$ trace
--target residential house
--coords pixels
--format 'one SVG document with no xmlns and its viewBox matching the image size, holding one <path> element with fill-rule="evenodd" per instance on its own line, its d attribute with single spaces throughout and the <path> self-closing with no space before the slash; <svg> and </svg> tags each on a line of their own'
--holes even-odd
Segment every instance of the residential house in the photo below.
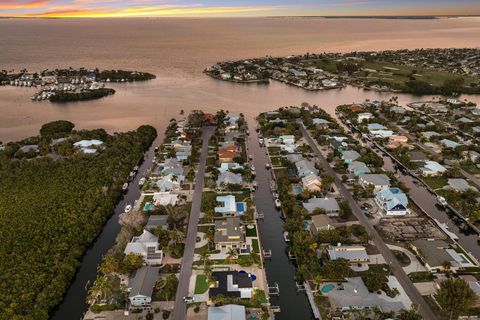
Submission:
<svg viewBox="0 0 480 320">
<path fill-rule="evenodd" d="M 346 151 L 341 151 L 341 159 L 344 163 L 349 164 L 361 157 L 361 156 L 357 151 L 353 150 L 344 150 Z"/>
<path fill-rule="evenodd" d="M 134 254 L 142 256 L 146 265 L 161 265 L 163 257 L 163 252 L 158 243 L 158 237 L 154 235 L 149 231 L 144 229 L 142 234 L 139 236 L 134 236 L 130 242 L 127 245 L 124 251 L 125 254 Z"/>
<path fill-rule="evenodd" d="M 252 278 L 246 273 L 241 273 L 238 271 L 216 271 L 212 273 L 212 278 L 215 279 L 215 286 L 209 288 L 209 297 L 210 299 L 218 295 L 229 297 L 247 299 L 251 298 L 255 289 L 253 285 Z"/>
<path fill-rule="evenodd" d="M 315 173 L 311 173 L 306 176 L 305 176 L 301 179 L 303 188 L 310 191 L 320 191 L 321 189 L 321 178 L 316 175 Z"/>
<path fill-rule="evenodd" d="M 411 162 L 421 162 L 428 161 L 428 159 L 426 155 L 423 152 L 419 151 L 411 151 L 407 153 L 407 154 Z"/>
<path fill-rule="evenodd" d="M 444 145 L 444 146 L 448 148 L 452 148 L 455 149 L 455 148 L 460 146 L 461 144 L 458 143 L 454 141 L 447 139 L 444 139 L 440 140 L 440 143 Z"/>
<path fill-rule="evenodd" d="M 269 123 L 278 124 L 286 124 L 288 121 L 285 119 L 281 119 L 277 117 L 276 119 L 270 120 L 269 119 Z"/>
<path fill-rule="evenodd" d="M 220 174 L 217 179 L 217 186 L 227 185 L 232 184 L 236 185 L 240 185 L 243 183 L 243 179 L 241 174 L 236 174 L 229 171 L 227 171 Z"/>
<path fill-rule="evenodd" d="M 328 120 L 321 118 L 315 118 L 313 119 L 312 120 L 313 124 L 317 126 L 318 127 L 328 127 L 330 123 Z"/>
<path fill-rule="evenodd" d="M 374 118 L 373 114 L 372 114 L 368 112 L 363 112 L 365 113 L 358 113 L 357 116 L 357 121 L 360 123 L 366 120 L 372 119 Z M 353 109 L 352 111 L 354 111 Z"/>
<path fill-rule="evenodd" d="M 226 220 L 215 220 L 215 227 L 214 242 L 217 250 L 227 249 L 225 250 L 234 249 L 246 249 L 245 235 L 244 228 L 239 217 L 227 217 Z"/>
<path fill-rule="evenodd" d="M 329 216 L 338 216 L 340 211 L 340 208 L 338 203 L 336 199 L 334 198 L 312 198 L 305 202 L 304 201 L 303 206 L 310 214 L 312 213 L 317 209 L 321 209 Z"/>
<path fill-rule="evenodd" d="M 128 285 L 128 298 L 129 302 L 132 307 L 140 307 L 149 306 L 151 303 L 153 290 L 158 279 L 160 267 L 144 266 L 135 271 L 133 275 L 129 278 Z"/>
<path fill-rule="evenodd" d="M 400 189 L 395 187 L 390 188 L 384 188 L 380 190 L 375 193 L 375 201 L 387 216 L 399 216 L 407 214 L 408 198 L 406 194 Z"/>
<path fill-rule="evenodd" d="M 168 206 L 166 205 L 176 206 L 176 205 L 178 201 L 178 194 L 174 194 L 169 192 L 155 192 L 153 196 L 153 201 L 156 207 L 157 206 Z"/>
<path fill-rule="evenodd" d="M 32 151 L 36 153 L 40 152 L 39 151 L 39 149 L 38 145 L 23 145 L 19 150 L 24 153 L 28 153 Z"/>
<path fill-rule="evenodd" d="M 219 149 L 217 153 L 218 155 L 219 161 L 222 163 L 228 163 L 235 162 L 232 160 L 238 156 L 238 149 L 236 146 L 232 145 L 224 148 Z"/>
<path fill-rule="evenodd" d="M 429 140 L 433 137 L 441 135 L 440 134 L 434 131 L 426 131 L 421 133 L 421 136 L 427 140 Z"/>
<path fill-rule="evenodd" d="M 377 123 L 369 123 L 367 127 L 370 133 L 372 133 L 372 131 L 382 130 L 386 130 L 387 128 L 381 124 Z"/>
<path fill-rule="evenodd" d="M 450 248 L 449 244 L 443 240 L 425 239 L 418 239 L 412 242 L 412 247 L 414 251 L 416 251 L 419 256 L 421 256 L 428 270 L 432 272 L 440 272 L 444 270 L 446 265 L 449 264 L 452 271 L 456 270 L 460 267 L 452 257 L 447 250 Z"/>
<path fill-rule="evenodd" d="M 329 145 L 331 149 L 336 150 L 340 152 L 346 150 L 348 146 L 348 144 L 342 141 L 339 141 L 335 139 L 330 139 L 329 141 Z"/>
<path fill-rule="evenodd" d="M 208 309 L 208 316 L 207 320 L 246 320 L 246 315 L 245 306 L 241 305 L 229 304 L 217 307 L 213 307 L 211 305 Z"/>
<path fill-rule="evenodd" d="M 183 166 L 177 159 L 173 158 L 169 158 L 164 161 L 164 163 L 159 165 L 159 171 L 165 176 L 172 175 L 179 176 L 183 175 L 184 171 L 184 167 Z"/>
<path fill-rule="evenodd" d="M 449 178 L 448 181 L 448 187 L 453 190 L 459 192 L 463 192 L 468 190 L 477 191 L 477 189 L 469 184 L 465 179 L 459 178 Z"/>
<path fill-rule="evenodd" d="M 352 161 L 348 166 L 347 170 L 348 172 L 353 174 L 358 177 L 371 172 L 370 170 L 364 162 L 356 161 Z"/>
<path fill-rule="evenodd" d="M 391 187 L 390 186 L 390 178 L 385 174 L 365 174 L 359 177 L 359 182 L 364 188 L 371 185 L 374 186 L 374 193 L 375 193 L 382 189 Z"/>
<path fill-rule="evenodd" d="M 387 148 L 394 149 L 403 146 L 408 146 L 407 141 L 408 143 L 408 139 L 406 136 L 398 135 L 393 135 L 389 137 L 389 141 L 387 147 Z"/>
<path fill-rule="evenodd" d="M 155 229 L 160 226 L 161 227 L 164 229 L 168 229 L 169 226 L 168 221 L 168 215 L 153 215 L 149 216 L 147 223 L 145 227 L 146 230 L 150 230 Z"/>
<path fill-rule="evenodd" d="M 441 174 L 447 170 L 446 168 L 437 162 L 429 160 L 428 161 L 424 161 L 419 169 L 420 169 L 422 175 L 427 176 L 436 176 Z"/>
<path fill-rule="evenodd" d="M 406 113 L 406 109 L 400 106 L 394 106 L 390 108 L 391 111 L 397 114 L 402 114 Z"/>
<path fill-rule="evenodd" d="M 465 124 L 473 123 L 474 121 L 466 117 L 462 117 L 458 119 L 457 118 L 457 122 L 459 122 Z"/>
<path fill-rule="evenodd" d="M 388 138 L 393 135 L 393 131 L 389 130 L 375 130 L 370 132 L 371 135 L 376 138 Z"/>
<path fill-rule="evenodd" d="M 369 263 L 369 258 L 367 253 L 365 247 L 357 245 L 344 245 L 338 244 L 337 246 L 329 245 L 327 248 L 327 252 L 329 259 L 333 261 L 340 259 L 344 259 L 353 264 L 364 263 Z"/>
<path fill-rule="evenodd" d="M 326 231 L 335 229 L 335 224 L 329 216 L 325 214 L 318 214 L 320 215 L 315 215 L 311 217 L 311 222 L 309 226 L 311 231 L 313 235 L 317 235 L 319 231 Z"/>
<path fill-rule="evenodd" d="M 466 156 L 466 158 L 470 160 L 471 161 L 476 163 L 480 158 L 480 153 L 477 153 L 479 152 L 472 150 L 470 150 L 465 152 Z"/>
<path fill-rule="evenodd" d="M 234 162 L 232 163 L 221 163 L 219 168 L 218 169 L 220 173 L 223 173 L 230 170 L 240 170 L 244 168 L 243 166 L 238 163 Z"/>
<path fill-rule="evenodd" d="M 181 175 L 180 176 L 172 175 L 174 174 L 169 174 L 169 175 L 161 177 L 156 183 L 157 186 L 160 190 L 162 192 L 170 191 L 179 190 L 181 186 L 181 183 L 183 183 L 185 179 L 185 177 Z"/>
<path fill-rule="evenodd" d="M 313 173 L 313 174 L 318 175 L 319 173 L 318 169 L 316 169 L 315 164 L 308 160 L 305 159 L 295 162 L 295 164 L 297 171 L 298 176 L 301 178 Z"/>
</svg>

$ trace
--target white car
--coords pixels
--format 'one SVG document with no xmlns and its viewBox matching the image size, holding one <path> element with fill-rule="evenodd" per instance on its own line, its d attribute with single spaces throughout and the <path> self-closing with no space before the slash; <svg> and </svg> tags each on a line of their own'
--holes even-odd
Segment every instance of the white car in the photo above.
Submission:
<svg viewBox="0 0 480 320">
<path fill-rule="evenodd" d="M 145 176 L 144 178 L 143 176 L 139 181 L 139 186 L 143 186 L 145 184 L 146 180 Z"/>
<path fill-rule="evenodd" d="M 275 204 L 276 208 L 280 208 L 281 207 L 281 203 L 279 199 L 275 199 Z"/>
<path fill-rule="evenodd" d="M 270 164 L 268 162 L 265 164 L 265 167 L 268 171 L 270 168 Z"/>
<path fill-rule="evenodd" d="M 192 296 L 187 296 L 183 297 L 183 300 L 187 303 L 191 303 L 195 301 L 195 298 Z"/>
<path fill-rule="evenodd" d="M 253 160 L 253 155 L 249 155 L 249 160 Z"/>
<path fill-rule="evenodd" d="M 127 205 L 126 205 L 124 210 L 125 212 L 126 213 L 130 212 L 132 208 L 133 207 L 129 204 Z"/>
<path fill-rule="evenodd" d="M 253 181 L 252 186 L 253 190 L 257 189 L 257 182 L 255 181 Z"/>
</svg>

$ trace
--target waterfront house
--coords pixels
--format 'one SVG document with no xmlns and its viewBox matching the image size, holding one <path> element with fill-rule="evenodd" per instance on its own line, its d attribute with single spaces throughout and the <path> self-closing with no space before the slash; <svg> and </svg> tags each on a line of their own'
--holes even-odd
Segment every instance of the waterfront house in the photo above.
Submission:
<svg viewBox="0 0 480 320">
<path fill-rule="evenodd" d="M 458 192 L 462 192 L 470 190 L 475 191 L 477 191 L 477 189 L 469 184 L 465 179 L 459 178 L 449 178 L 448 181 L 448 188 Z"/>
<path fill-rule="evenodd" d="M 161 265 L 163 257 L 163 252 L 158 243 L 158 237 L 154 235 L 149 231 L 144 229 L 142 234 L 139 236 L 134 236 L 130 242 L 127 245 L 124 251 L 125 254 L 134 254 L 142 256 L 146 265 Z"/>
<path fill-rule="evenodd" d="M 211 307 L 213 306 L 208 307 L 208 316 L 207 320 L 246 320 L 246 315 L 245 306 L 241 305 L 228 304 L 226 305 L 215 307 Z"/>
<path fill-rule="evenodd" d="M 151 305 L 153 290 L 158 279 L 160 267 L 144 266 L 135 271 L 133 275 L 129 278 L 128 285 L 128 299 L 131 307 L 143 307 Z"/>
<path fill-rule="evenodd" d="M 457 118 L 457 122 L 459 122 L 463 124 L 467 124 L 475 122 L 474 121 L 466 117 L 462 117 L 458 119 Z"/>
<path fill-rule="evenodd" d="M 427 160 L 422 163 L 421 162 L 421 167 L 419 169 L 422 175 L 427 176 L 437 176 L 445 172 L 447 169 L 436 161 Z"/>
<path fill-rule="evenodd" d="M 361 156 L 357 151 L 353 150 L 344 150 L 346 151 L 341 151 L 341 159 L 344 163 L 349 164 L 361 157 Z"/>
<path fill-rule="evenodd" d="M 224 196 L 218 196 L 216 197 L 216 201 L 221 204 L 221 205 L 214 208 L 214 211 L 223 215 L 232 215 L 236 213 L 237 213 L 237 204 L 236 199 L 234 195 L 226 195 Z"/>
<path fill-rule="evenodd" d="M 82 153 L 89 154 L 93 154 L 97 152 L 97 148 L 103 144 L 103 142 L 99 140 L 93 139 L 91 140 L 83 140 L 73 143 L 74 147 L 79 148 Z"/>
<path fill-rule="evenodd" d="M 364 162 L 356 161 L 352 161 L 348 166 L 347 170 L 348 172 L 353 174 L 358 177 L 371 172 L 370 170 Z"/>
<path fill-rule="evenodd" d="M 329 259 L 333 261 L 340 259 L 344 259 L 353 264 L 364 263 L 369 263 L 369 258 L 367 253 L 365 247 L 357 245 L 341 245 L 340 242 L 337 246 L 329 245 L 326 250 L 328 255 Z"/>
<path fill-rule="evenodd" d="M 312 198 L 308 200 L 309 201 L 303 203 L 303 207 L 311 214 L 317 209 L 321 209 L 322 210 L 329 216 L 338 216 L 340 211 L 340 208 L 338 203 L 336 199 L 334 198 L 328 198 L 324 197 L 326 198 Z"/>
<path fill-rule="evenodd" d="M 390 112 L 391 111 L 397 114 L 402 114 L 406 113 L 406 109 L 400 106 L 394 106 L 390 108 Z"/>
<path fill-rule="evenodd" d="M 310 191 L 320 191 L 321 189 L 321 181 L 320 177 L 316 174 L 312 172 L 301 179 L 303 188 Z"/>
<path fill-rule="evenodd" d="M 236 174 L 229 171 L 227 171 L 220 174 L 217 179 L 217 186 L 227 185 L 232 184 L 236 185 L 240 185 L 243 183 L 243 179 L 241 174 Z"/>
<path fill-rule="evenodd" d="M 25 154 L 30 152 L 34 152 L 38 154 L 39 153 L 39 149 L 38 145 L 24 145 L 19 149 L 22 153 L 26 153 Z"/>
<path fill-rule="evenodd" d="M 326 231 L 336 229 L 332 220 L 328 215 L 324 214 L 318 214 L 320 215 L 315 215 L 311 217 L 310 230 L 313 235 L 317 235 L 319 231 Z"/>
<path fill-rule="evenodd" d="M 269 123 L 278 124 L 286 124 L 288 121 L 285 119 L 281 119 L 277 117 L 276 119 L 270 120 L 269 119 Z"/>
<path fill-rule="evenodd" d="M 393 135 L 393 131 L 389 130 L 375 130 L 370 132 L 373 137 L 378 138 L 382 138 L 380 139 L 387 138 L 388 138 Z"/>
<path fill-rule="evenodd" d="M 161 227 L 166 230 L 167 230 L 169 225 L 168 222 L 168 215 L 150 215 L 146 224 L 145 229 L 150 231 L 153 229 L 155 229 L 160 226 Z"/>
<path fill-rule="evenodd" d="M 212 273 L 212 277 L 215 281 L 214 287 L 209 287 L 209 297 L 210 299 L 218 295 L 221 295 L 225 297 L 248 299 L 252 298 L 253 293 L 254 289 L 252 278 L 246 273 L 241 273 L 238 271 L 216 271 Z"/>
<path fill-rule="evenodd" d="M 366 120 L 372 119 L 374 118 L 373 114 L 369 113 L 370 112 L 365 112 L 363 113 L 359 113 L 357 116 L 357 121 L 360 123 Z M 352 106 L 352 111 L 354 111 L 353 108 Z M 360 110 L 362 110 L 361 108 Z"/>
<path fill-rule="evenodd" d="M 222 250 L 237 249 L 242 250 L 246 249 L 245 235 L 244 228 L 239 217 L 228 217 L 224 220 L 215 220 L 215 226 L 214 241 L 216 250 Z"/>
<path fill-rule="evenodd" d="M 169 174 L 169 175 L 161 177 L 156 183 L 157 186 L 161 192 L 172 191 L 179 190 L 181 185 L 185 179 L 185 177 L 181 175 L 180 176 L 172 175 L 174 174 Z"/>
<path fill-rule="evenodd" d="M 472 150 L 468 150 L 470 151 L 465 151 L 465 157 L 471 161 L 476 163 L 480 158 L 480 153 L 477 153 L 479 152 Z"/>
<path fill-rule="evenodd" d="M 400 135 L 393 135 L 389 137 L 387 148 L 394 149 L 403 146 L 408 146 L 407 141 L 408 143 L 408 139 L 406 136 Z"/>
<path fill-rule="evenodd" d="M 427 156 L 422 152 L 420 151 L 411 151 L 407 153 L 407 154 L 411 162 L 423 162 L 428 160 Z"/>
<path fill-rule="evenodd" d="M 395 187 L 390 188 L 385 188 L 381 189 L 375 193 L 375 201 L 378 205 L 383 211 L 385 215 L 390 216 L 403 216 L 407 214 L 408 198 L 406 194 L 400 189 Z"/>
<path fill-rule="evenodd" d="M 153 196 L 153 201 L 156 207 L 157 206 L 168 206 L 166 205 L 176 206 L 176 205 L 178 201 L 178 194 L 173 194 L 169 192 L 155 192 Z"/>
<path fill-rule="evenodd" d="M 163 163 L 159 165 L 159 171 L 165 176 L 173 175 L 178 176 L 183 175 L 184 171 L 184 168 L 182 164 L 175 158 L 168 158 Z"/>
<path fill-rule="evenodd" d="M 370 133 L 372 133 L 372 131 L 382 130 L 386 130 L 387 128 L 381 124 L 377 123 L 369 123 L 367 127 Z"/>
<path fill-rule="evenodd" d="M 238 170 L 243 169 L 243 166 L 238 163 L 234 162 L 232 163 L 221 163 L 219 168 L 218 169 L 220 173 L 222 173 L 226 172 L 230 170 Z"/>
<path fill-rule="evenodd" d="M 316 118 L 312 119 L 313 124 L 317 126 L 318 127 L 329 127 L 327 126 L 331 123 L 327 120 L 322 118 Z"/>
<path fill-rule="evenodd" d="M 346 150 L 347 146 L 348 147 L 347 143 L 343 142 L 344 141 L 339 141 L 335 139 L 330 139 L 329 141 L 329 145 L 331 149 L 336 150 L 340 152 Z"/>
<path fill-rule="evenodd" d="M 306 177 L 308 175 L 314 173 L 312 174 L 318 175 L 319 171 L 316 168 L 314 163 L 308 160 L 304 159 L 299 161 L 295 162 L 295 166 L 297 170 L 297 173 L 300 178 Z"/>
<path fill-rule="evenodd" d="M 391 187 L 390 186 L 390 178 L 385 174 L 365 174 L 359 177 L 359 182 L 364 188 L 371 185 L 374 187 L 374 192 L 377 192 L 382 189 Z"/>
<path fill-rule="evenodd" d="M 431 272 L 440 272 L 445 270 L 446 263 L 450 263 L 450 270 L 454 271 L 458 269 L 459 265 L 454 260 L 447 250 L 450 248 L 449 244 L 443 240 L 431 239 L 418 239 L 412 242 L 412 247 L 415 252 L 421 256 L 426 268 Z"/>
</svg>

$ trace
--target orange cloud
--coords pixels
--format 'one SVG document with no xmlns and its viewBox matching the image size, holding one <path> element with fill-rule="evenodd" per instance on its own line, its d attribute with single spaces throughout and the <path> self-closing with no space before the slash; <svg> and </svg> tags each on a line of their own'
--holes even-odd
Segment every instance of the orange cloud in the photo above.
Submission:
<svg viewBox="0 0 480 320">
<path fill-rule="evenodd" d="M 34 0 L 28 1 L 6 0 L 2 0 L 0 3 L 0 10 L 15 9 L 20 9 L 37 8 L 45 6 L 51 2 L 51 0 Z"/>
<path fill-rule="evenodd" d="M 241 13 L 264 12 L 278 9 L 281 7 L 209 7 L 187 6 L 177 6 L 162 5 L 158 6 L 149 6 L 128 8 L 117 10 L 110 10 L 107 8 L 74 8 L 70 9 L 63 7 L 59 10 L 37 13 L 18 14 L 14 17 L 28 17 L 51 18 L 98 18 L 121 17 L 144 17 L 167 16 L 218 15 L 233 13 Z"/>
</svg>

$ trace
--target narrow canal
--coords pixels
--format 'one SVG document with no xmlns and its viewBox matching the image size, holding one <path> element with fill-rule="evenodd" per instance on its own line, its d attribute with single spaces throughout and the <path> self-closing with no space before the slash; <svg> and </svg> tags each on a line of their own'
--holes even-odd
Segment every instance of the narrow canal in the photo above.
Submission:
<svg viewBox="0 0 480 320">
<path fill-rule="evenodd" d="M 51 316 L 51 320 L 82 319 L 84 314 L 88 307 L 85 301 L 88 291 L 88 287 L 92 284 L 96 277 L 97 273 L 97 267 L 101 261 L 104 254 L 115 244 L 115 240 L 120 230 L 121 226 L 118 222 L 119 215 L 123 212 L 126 205 L 129 204 L 133 205 L 134 201 L 138 199 L 140 195 L 140 188 L 138 184 L 139 180 L 151 169 L 155 146 L 159 145 L 163 133 L 159 133 L 159 135 L 150 148 L 144 155 L 143 161 L 134 180 L 131 182 L 127 192 L 117 205 L 114 212 L 105 225 L 102 231 L 95 241 L 87 251 L 83 258 L 73 281 L 67 290 L 62 301 L 53 311 Z"/>
<path fill-rule="evenodd" d="M 275 314 L 275 319 L 299 319 L 304 320 L 313 319 L 313 314 L 305 293 L 297 291 L 294 279 L 295 273 L 295 267 L 290 261 L 286 253 L 287 244 L 285 242 L 283 236 L 283 221 L 281 217 L 281 212 L 276 210 L 272 194 L 270 188 L 271 172 L 264 167 L 268 160 L 265 148 L 260 147 L 258 141 L 258 136 L 254 129 L 257 124 L 255 120 L 249 118 L 249 127 L 251 133 L 248 140 L 248 152 L 254 156 L 253 162 L 256 170 L 256 179 L 258 187 L 254 194 L 254 201 L 257 211 L 264 214 L 264 219 L 258 222 L 263 249 L 272 251 L 272 258 L 265 261 L 265 265 L 268 283 L 270 287 L 278 283 L 280 296 L 271 296 L 270 301 L 273 306 L 280 306 L 281 312 Z"/>
</svg>

